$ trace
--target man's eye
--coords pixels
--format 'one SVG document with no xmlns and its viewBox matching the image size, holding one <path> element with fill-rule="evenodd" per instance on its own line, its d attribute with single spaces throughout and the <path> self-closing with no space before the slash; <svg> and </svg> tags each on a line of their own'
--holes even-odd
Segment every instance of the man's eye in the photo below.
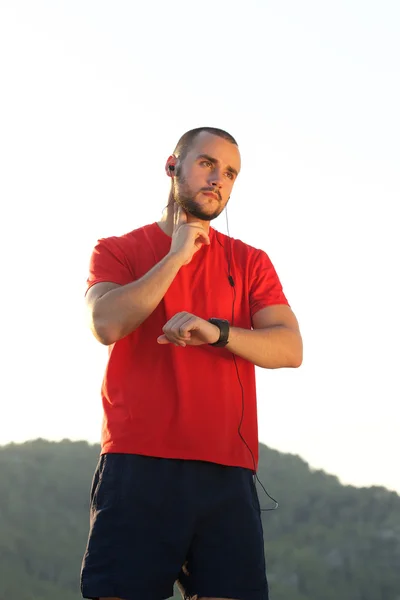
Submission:
<svg viewBox="0 0 400 600">
<path fill-rule="evenodd" d="M 205 166 L 210 167 L 212 166 L 212 163 L 209 161 L 205 161 L 207 160 L 201 162 L 201 164 Z"/>
<path fill-rule="evenodd" d="M 234 177 L 232 171 L 231 173 L 230 171 L 226 173 L 227 177 L 232 180 L 233 180 Z"/>
</svg>

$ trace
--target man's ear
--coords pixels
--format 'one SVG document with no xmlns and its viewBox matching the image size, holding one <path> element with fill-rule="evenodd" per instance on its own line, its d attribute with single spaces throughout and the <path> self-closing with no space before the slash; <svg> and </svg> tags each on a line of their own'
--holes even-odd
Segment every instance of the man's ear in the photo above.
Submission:
<svg viewBox="0 0 400 600">
<path fill-rule="evenodd" d="M 167 176 L 172 177 L 174 176 L 176 168 L 177 158 L 173 155 L 171 155 L 167 160 L 165 167 L 165 169 Z"/>
</svg>

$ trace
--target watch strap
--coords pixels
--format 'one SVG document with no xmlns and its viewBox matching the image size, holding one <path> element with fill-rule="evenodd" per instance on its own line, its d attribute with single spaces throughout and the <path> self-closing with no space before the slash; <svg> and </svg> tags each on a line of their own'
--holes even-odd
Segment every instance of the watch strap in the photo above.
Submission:
<svg viewBox="0 0 400 600">
<path fill-rule="evenodd" d="M 229 340 L 230 325 L 228 320 L 221 319 L 215 318 L 209 318 L 209 322 L 217 326 L 220 331 L 220 335 L 218 341 L 209 345 L 217 347 L 223 347 L 227 345 Z"/>
</svg>

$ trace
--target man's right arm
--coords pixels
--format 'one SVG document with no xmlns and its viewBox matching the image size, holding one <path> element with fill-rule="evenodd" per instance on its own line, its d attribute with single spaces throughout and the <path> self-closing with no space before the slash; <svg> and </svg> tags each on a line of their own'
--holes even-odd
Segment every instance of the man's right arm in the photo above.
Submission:
<svg viewBox="0 0 400 600">
<path fill-rule="evenodd" d="M 208 235 L 198 223 L 187 223 L 187 218 L 182 209 L 177 208 L 170 252 L 158 263 L 140 279 L 122 286 L 111 282 L 100 282 L 92 286 L 85 295 L 90 316 L 90 327 L 96 339 L 105 345 L 110 345 L 128 335 L 138 327 L 151 315 L 162 299 L 182 266 L 189 263 L 194 255 L 202 245 L 210 243 Z"/>
<path fill-rule="evenodd" d="M 109 282 L 103 282 L 93 285 L 88 291 L 86 298 L 90 316 L 90 327 L 96 339 L 105 345 L 109 345 L 128 335 L 143 323 L 155 309 L 164 296 L 182 265 L 178 255 L 168 254 L 146 274 L 140 279 L 126 285 L 122 286 Z"/>
</svg>

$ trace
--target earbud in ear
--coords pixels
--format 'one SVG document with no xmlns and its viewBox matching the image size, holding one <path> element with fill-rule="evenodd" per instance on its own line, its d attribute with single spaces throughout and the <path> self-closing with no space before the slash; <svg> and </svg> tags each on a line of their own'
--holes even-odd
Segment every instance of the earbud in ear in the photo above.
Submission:
<svg viewBox="0 0 400 600">
<path fill-rule="evenodd" d="M 171 171 L 174 171 L 175 169 L 176 168 L 172 165 L 169 165 L 168 169 Z"/>
</svg>

